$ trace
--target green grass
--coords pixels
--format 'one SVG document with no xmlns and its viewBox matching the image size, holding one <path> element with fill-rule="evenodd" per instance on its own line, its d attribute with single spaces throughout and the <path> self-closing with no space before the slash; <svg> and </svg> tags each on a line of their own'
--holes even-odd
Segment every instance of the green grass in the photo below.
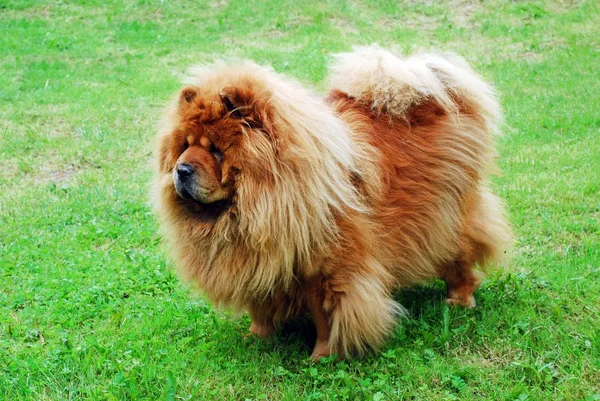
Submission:
<svg viewBox="0 0 600 401">
<path fill-rule="evenodd" d="M 594 1 L 514 2 L 417 2 L 398 5 L 396 1 L 345 2 L 251 1 L 172 2 L 168 1 L 38 1 L 0 0 L 0 323 L 0 396 L 7 400 L 195 400 L 200 399 L 339 400 L 600 400 L 600 83 L 599 5 Z M 420 48 L 460 52 L 499 89 L 507 120 L 506 134 L 499 144 L 503 174 L 495 179 L 495 188 L 507 202 L 518 239 L 515 257 L 508 273 L 492 275 L 478 292 L 476 310 L 448 309 L 443 302 L 443 285 L 435 281 L 397 295 L 410 312 L 382 349 L 359 360 L 313 364 L 308 359 L 313 333 L 307 321 L 295 324 L 271 341 L 243 340 L 249 319 L 214 311 L 206 301 L 181 285 L 166 262 L 148 200 L 154 126 L 162 106 L 179 87 L 179 79 L 189 65 L 221 58 L 254 58 L 321 90 L 330 53 L 373 42 L 407 53 Z"/>
</svg>

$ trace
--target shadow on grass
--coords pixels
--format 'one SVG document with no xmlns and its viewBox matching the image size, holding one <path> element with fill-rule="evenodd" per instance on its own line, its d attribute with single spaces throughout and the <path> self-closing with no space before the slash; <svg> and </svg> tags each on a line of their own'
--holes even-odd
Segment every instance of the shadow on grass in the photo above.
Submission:
<svg viewBox="0 0 600 401">
<path fill-rule="evenodd" d="M 461 335 L 465 338 L 473 338 L 479 336 L 476 329 L 487 319 L 504 320 L 510 309 L 521 303 L 506 286 L 516 280 L 513 275 L 487 279 L 482 289 L 475 294 L 479 305 L 474 309 L 466 309 L 458 307 L 449 307 L 444 301 L 446 293 L 445 284 L 440 280 L 433 280 L 423 284 L 401 290 L 394 294 L 394 299 L 406 308 L 407 314 L 406 318 L 399 318 L 397 327 L 390 335 L 382 350 L 409 347 L 442 348 L 453 335 L 450 330 L 465 327 Z M 220 323 L 219 333 L 213 333 L 213 339 L 217 339 L 214 350 L 220 354 L 231 355 L 233 349 L 236 358 L 245 358 L 248 362 L 270 360 L 274 363 L 281 363 L 289 369 L 294 369 L 294 363 L 308 359 L 316 340 L 316 329 L 309 315 L 290 320 L 282 325 L 271 338 L 261 339 L 255 337 L 243 338 L 243 334 L 247 333 L 250 321 L 247 316 L 237 319 L 226 319 Z M 350 358 L 365 362 L 379 358 L 379 352 L 368 352 L 361 358 Z"/>
<path fill-rule="evenodd" d="M 409 313 L 410 317 L 419 317 L 424 310 L 438 305 L 444 301 L 446 292 L 444 282 L 437 280 L 400 290 L 395 294 L 394 299 L 399 303 L 406 308 Z"/>
<path fill-rule="evenodd" d="M 252 338 L 241 340 L 253 345 L 258 353 L 265 353 L 279 351 L 284 358 L 298 356 L 308 358 L 316 341 L 316 328 L 310 316 L 306 316 L 295 318 L 286 322 L 281 326 L 273 337 L 265 339 Z M 440 308 L 444 305 L 443 301 L 445 294 L 444 284 L 440 283 L 430 283 L 403 290 L 397 293 L 394 298 L 400 303 L 407 308 L 408 312 L 407 320 L 420 319 L 426 315 L 428 320 L 433 324 L 437 322 Z M 369 351 L 362 360 L 368 359 L 375 354 Z M 405 319 L 401 319 L 400 324 L 405 324 Z"/>
</svg>

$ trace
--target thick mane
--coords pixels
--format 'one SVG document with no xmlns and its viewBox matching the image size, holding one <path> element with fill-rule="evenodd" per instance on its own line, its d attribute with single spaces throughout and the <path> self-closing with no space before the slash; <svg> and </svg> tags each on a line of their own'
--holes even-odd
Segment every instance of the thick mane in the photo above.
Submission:
<svg viewBox="0 0 600 401">
<path fill-rule="evenodd" d="M 272 175 L 271 180 L 249 180 L 241 182 L 239 202 L 241 231 L 259 243 L 269 239 L 279 243 L 288 243 L 294 250 L 300 264 L 310 264 L 310 254 L 315 252 L 319 246 L 330 241 L 335 234 L 333 212 L 342 213 L 348 209 L 364 211 L 364 207 L 350 179 L 351 173 L 356 172 L 356 161 L 359 157 L 347 126 L 333 114 L 322 100 L 292 81 L 284 78 L 270 70 L 254 66 L 254 79 L 260 80 L 269 90 L 271 97 L 266 103 L 270 120 L 263 129 L 277 142 L 275 154 L 263 156 L 275 158 L 267 172 Z M 261 144 L 255 133 L 248 136 L 247 149 L 253 149 Z"/>
<path fill-rule="evenodd" d="M 175 259 L 183 262 L 182 272 L 193 282 L 198 282 L 211 298 L 218 303 L 239 307 L 243 306 L 247 297 L 256 298 L 269 296 L 278 290 L 287 290 L 295 283 L 299 270 L 305 275 L 315 274 L 319 265 L 318 260 L 326 257 L 328 250 L 337 240 L 336 215 L 342 215 L 351 210 L 363 212 L 368 211 L 350 177 L 358 175 L 357 166 L 368 164 L 368 158 L 354 142 L 346 124 L 335 116 L 323 100 L 293 81 L 278 74 L 271 69 L 248 62 L 234 65 L 219 63 L 213 67 L 202 67 L 191 69 L 192 75 L 186 82 L 199 88 L 200 92 L 220 91 L 222 87 L 252 89 L 253 104 L 261 118 L 261 128 L 242 126 L 243 144 L 247 165 L 241 169 L 232 209 L 215 223 L 202 229 L 175 215 L 164 220 L 165 229 L 170 232 L 169 237 L 180 236 L 180 241 L 171 241 Z M 155 192 L 159 197 L 166 198 L 164 186 L 169 186 L 168 182 Z M 186 249 L 180 244 L 193 243 Z M 179 225 L 187 225 L 182 231 Z"/>
</svg>

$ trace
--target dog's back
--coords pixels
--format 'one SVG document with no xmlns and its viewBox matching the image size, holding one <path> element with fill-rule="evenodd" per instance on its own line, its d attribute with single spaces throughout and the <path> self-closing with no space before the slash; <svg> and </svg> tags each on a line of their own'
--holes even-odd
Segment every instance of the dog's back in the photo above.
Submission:
<svg viewBox="0 0 600 401">
<path fill-rule="evenodd" d="M 498 134 L 501 115 L 493 90 L 458 57 L 422 54 L 403 59 L 376 47 L 368 47 L 340 55 L 332 67 L 330 104 L 352 128 L 358 141 L 364 140 L 377 150 L 378 158 L 375 163 L 379 172 L 379 184 L 382 189 L 371 201 L 375 223 L 374 251 L 381 262 L 394 276 L 400 286 L 426 278 L 443 277 L 448 285 L 448 302 L 474 307 L 473 292 L 480 281 L 472 269 L 477 266 L 483 269 L 490 263 L 499 264 L 511 245 L 512 237 L 502 203 L 489 189 L 487 178 L 495 169 L 494 135 Z M 358 184 L 368 188 L 367 179 Z"/>
</svg>

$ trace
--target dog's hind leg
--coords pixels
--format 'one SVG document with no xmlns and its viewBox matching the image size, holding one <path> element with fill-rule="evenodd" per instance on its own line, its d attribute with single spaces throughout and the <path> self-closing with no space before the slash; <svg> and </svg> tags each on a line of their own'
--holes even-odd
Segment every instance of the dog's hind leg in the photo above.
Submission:
<svg viewBox="0 0 600 401">
<path fill-rule="evenodd" d="M 501 201 L 486 188 L 482 187 L 472 200 L 468 206 L 469 213 L 466 218 L 459 246 L 459 254 L 456 260 L 445 265 L 440 275 L 446 283 L 448 292 L 446 301 L 450 304 L 455 304 L 467 307 L 475 307 L 475 301 L 473 294 L 479 285 L 483 274 L 488 265 L 501 265 L 512 244 L 512 233 L 505 214 Z"/>
<path fill-rule="evenodd" d="M 475 298 L 473 294 L 481 282 L 480 274 L 474 270 L 474 263 L 470 263 L 462 261 L 456 261 L 447 266 L 443 274 L 443 278 L 446 283 L 447 289 L 447 295 L 446 302 L 449 304 L 472 308 L 476 306 Z"/>
</svg>

